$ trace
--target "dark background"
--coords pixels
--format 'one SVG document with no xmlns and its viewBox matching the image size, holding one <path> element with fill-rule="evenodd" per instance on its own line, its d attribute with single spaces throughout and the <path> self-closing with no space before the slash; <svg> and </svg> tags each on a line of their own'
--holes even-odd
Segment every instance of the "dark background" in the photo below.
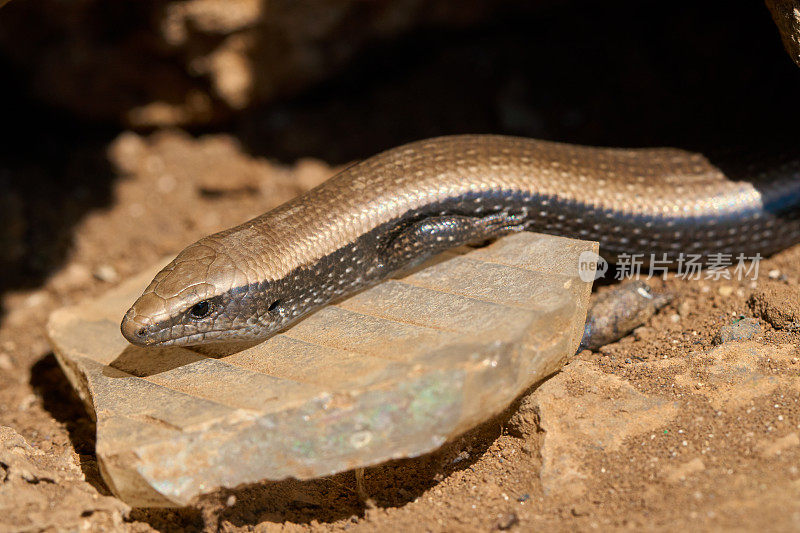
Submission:
<svg viewBox="0 0 800 533">
<path fill-rule="evenodd" d="M 745 152 L 776 143 L 793 147 L 798 139 L 800 72 L 783 50 L 778 33 L 765 6 L 757 2 L 509 2 L 457 24 L 422 22 L 390 38 L 365 39 L 351 57 L 320 74 L 320 78 L 239 110 L 226 110 L 209 120 L 183 125 L 193 135 L 222 131 L 237 136 L 250 153 L 289 163 L 302 156 L 316 156 L 331 164 L 341 164 L 406 141 L 443 134 L 470 132 L 504 133 L 577 143 L 622 146 L 670 145 L 704 151 L 722 148 Z M 137 79 L 132 76 L 114 88 L 118 76 L 109 76 L 105 93 L 87 95 L 84 109 L 63 102 L 82 101 L 80 93 L 52 97 L 81 84 L 43 87 L 36 54 L 66 44 L 71 35 L 57 32 L 61 21 L 44 19 L 30 32 L 18 27 L 35 2 L 12 2 L 0 11 L 0 72 L 4 72 L 0 102 L 4 136 L 0 146 L 0 292 L 11 287 L 34 286 L 62 263 L 74 225 L 87 212 L 109 204 L 115 175 L 106 160 L 108 142 L 133 125 L 113 115 L 80 111 L 125 106 L 125 102 L 103 102 L 98 95 L 135 94 Z M 90 36 L 107 47 L 137 34 L 158 2 L 120 2 L 93 9 L 85 23 L 104 27 Z M 125 54 L 110 57 L 108 69 L 126 71 Z M 87 73 L 67 70 L 63 77 L 79 79 Z M 154 127 L 134 126 L 141 133 L 152 132 Z"/>
</svg>

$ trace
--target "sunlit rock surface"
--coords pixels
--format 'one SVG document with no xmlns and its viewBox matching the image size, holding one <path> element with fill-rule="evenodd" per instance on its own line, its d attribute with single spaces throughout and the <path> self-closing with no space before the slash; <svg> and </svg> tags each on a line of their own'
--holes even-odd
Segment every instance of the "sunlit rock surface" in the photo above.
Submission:
<svg viewBox="0 0 800 533">
<path fill-rule="evenodd" d="M 264 480 L 319 477 L 396 458 L 422 455 L 502 410 L 525 389 L 558 369 L 575 350 L 582 332 L 591 285 L 577 276 L 580 253 L 598 250 L 595 243 L 527 233 L 512 235 L 482 249 L 460 249 L 442 255 L 405 277 L 391 280 L 321 311 L 263 343 L 225 356 L 211 356 L 186 348 L 143 349 L 129 345 L 119 333 L 120 318 L 159 267 L 126 282 L 104 296 L 52 314 L 48 331 L 59 361 L 97 423 L 97 456 L 105 480 L 117 495 L 133 506 L 172 506 L 189 504 L 198 494 Z"/>
</svg>

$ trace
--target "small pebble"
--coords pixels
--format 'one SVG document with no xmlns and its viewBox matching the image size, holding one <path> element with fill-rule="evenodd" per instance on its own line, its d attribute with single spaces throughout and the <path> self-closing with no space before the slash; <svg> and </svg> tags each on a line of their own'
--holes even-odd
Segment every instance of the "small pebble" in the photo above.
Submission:
<svg viewBox="0 0 800 533">
<path fill-rule="evenodd" d="M 731 295 L 733 292 L 733 287 L 728 285 L 721 285 L 718 290 L 719 294 L 726 297 Z"/>
<path fill-rule="evenodd" d="M 236 501 L 237 501 L 235 496 L 234 495 L 230 495 L 227 499 L 226 501 L 226 505 L 229 507 L 231 507 L 235 505 Z"/>
<path fill-rule="evenodd" d="M 47 301 L 47 296 L 41 292 L 35 292 L 26 298 L 25 303 L 26 307 L 32 308 L 37 307 L 43 304 Z"/>
<path fill-rule="evenodd" d="M 609 345 L 604 345 L 599 348 L 599 352 L 604 355 L 610 355 L 614 353 L 614 348 Z"/>
<path fill-rule="evenodd" d="M 91 281 L 91 274 L 88 268 L 79 264 L 73 263 L 62 270 L 52 278 L 52 286 L 59 291 L 67 291 L 76 289 L 88 285 Z"/>
<path fill-rule="evenodd" d="M 731 324 L 721 327 L 714 339 L 714 344 L 721 344 L 729 342 L 749 339 L 761 333 L 762 329 L 758 320 L 754 318 L 744 318 Z"/>
<path fill-rule="evenodd" d="M 118 281 L 119 275 L 112 265 L 104 264 L 98 266 L 93 273 L 94 277 L 99 280 L 105 282 L 112 283 Z"/>
<path fill-rule="evenodd" d="M 633 331 L 634 337 L 638 340 L 647 340 L 653 338 L 655 331 L 654 329 L 646 326 L 642 326 L 637 328 Z"/>
<path fill-rule="evenodd" d="M 588 509 L 583 505 L 577 505 L 573 507 L 572 507 L 571 511 L 572 515 L 577 517 L 584 516 L 588 515 L 589 513 Z"/>
<path fill-rule="evenodd" d="M 109 154 L 115 165 L 120 166 L 127 173 L 132 174 L 136 172 L 147 148 L 147 144 L 142 137 L 132 132 L 124 132 L 117 137 L 110 147 Z"/>
<path fill-rule="evenodd" d="M 678 314 L 673 314 L 670 316 L 670 320 L 674 323 L 676 323 L 680 322 L 681 318 L 682 317 Z"/>
<path fill-rule="evenodd" d="M 466 451 L 461 451 L 452 461 L 452 463 L 457 463 L 470 458 L 470 454 Z"/>
<path fill-rule="evenodd" d="M 773 269 L 768 272 L 769 279 L 777 279 L 781 276 L 781 271 L 777 269 Z"/>
<path fill-rule="evenodd" d="M 499 515 L 497 523 L 497 529 L 502 530 L 507 530 L 519 523 L 519 519 L 515 513 L 508 513 Z"/>
<path fill-rule="evenodd" d="M 30 409 L 34 405 L 36 404 L 37 398 L 34 394 L 29 394 L 22 399 L 18 405 L 18 410 L 23 411 Z"/>
</svg>

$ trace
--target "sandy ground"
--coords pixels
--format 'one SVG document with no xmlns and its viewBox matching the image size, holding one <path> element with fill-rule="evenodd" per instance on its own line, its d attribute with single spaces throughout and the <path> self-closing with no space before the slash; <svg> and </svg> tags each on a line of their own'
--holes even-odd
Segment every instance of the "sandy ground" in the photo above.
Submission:
<svg viewBox="0 0 800 533">
<path fill-rule="evenodd" d="M 68 385 L 47 344 L 43 326 L 50 310 L 98 293 L 190 240 L 265 210 L 325 179 L 333 170 L 315 159 L 285 167 L 246 155 L 230 137 L 222 135 L 193 138 L 177 131 L 143 137 L 128 132 L 115 139 L 109 150 L 113 171 L 121 176 L 113 190 L 113 204 L 89 215 L 76 227 L 74 243 L 64 267 L 35 289 L 6 292 L 0 335 L 0 422 L 9 428 L 0 433 L 0 527 L 30 529 L 109 528 L 142 531 L 153 529 L 295 530 L 470 530 L 547 528 L 551 530 L 690 527 L 788 530 L 800 527 L 800 380 L 798 314 L 800 246 L 762 262 L 757 281 L 655 280 L 652 285 L 675 292 L 676 299 L 634 334 L 595 353 L 583 351 L 560 373 L 498 417 L 431 455 L 367 469 L 366 487 L 372 501 L 364 505 L 357 496 L 352 472 L 317 481 L 258 484 L 205 497 L 195 508 L 180 510 L 131 510 L 110 496 L 99 475 L 93 452 L 93 424 Z M 720 328 L 742 317 L 757 317 L 762 331 L 751 340 L 713 345 Z M 232 178 L 223 186 L 213 179 L 224 167 Z M 157 202 L 145 201 L 152 190 L 168 191 Z"/>
</svg>

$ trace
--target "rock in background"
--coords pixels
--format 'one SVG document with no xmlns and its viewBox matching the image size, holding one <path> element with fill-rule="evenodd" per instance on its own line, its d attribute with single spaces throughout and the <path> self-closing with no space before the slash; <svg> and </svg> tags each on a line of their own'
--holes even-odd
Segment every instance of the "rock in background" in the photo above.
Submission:
<svg viewBox="0 0 800 533">
<path fill-rule="evenodd" d="M 422 26 L 461 27 L 478 22 L 502 3 L 485 0 L 450 0 L 434 3 L 415 0 L 386 1 L 330 0 L 319 2 L 296 2 L 288 0 L 187 0 L 177 1 L 139 0 L 62 2 L 54 0 L 12 2 L 0 15 L 0 53 L 7 56 L 29 77 L 37 97 L 91 120 L 119 121 L 137 127 L 202 124 L 222 119 L 237 111 L 307 88 L 343 67 L 355 54 L 374 43 Z"/>
<path fill-rule="evenodd" d="M 0 15 L 0 57 L 6 57 L 29 82 L 37 98 L 85 119 L 115 122 L 138 128 L 219 123 L 240 111 L 301 92 L 341 71 L 354 57 L 381 43 L 422 28 L 436 28 L 444 31 L 472 26 L 507 8 L 543 12 L 553 5 L 568 2 L 538 1 L 531 4 L 517 0 L 440 0 L 434 3 L 417 0 L 378 1 L 328 0 L 317 2 L 294 2 L 290 0 L 138 0 L 61 2 L 57 0 L 12 1 Z M 800 8 L 797 0 L 766 0 L 791 57 L 800 63 Z M 727 14 L 720 7 L 719 19 L 724 20 Z"/>
</svg>

